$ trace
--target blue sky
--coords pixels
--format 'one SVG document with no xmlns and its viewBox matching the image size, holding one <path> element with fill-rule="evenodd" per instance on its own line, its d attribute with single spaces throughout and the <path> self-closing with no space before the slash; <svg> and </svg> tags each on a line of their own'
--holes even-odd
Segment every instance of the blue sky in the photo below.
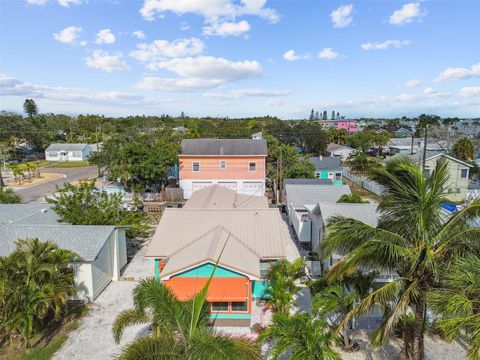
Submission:
<svg viewBox="0 0 480 360">
<path fill-rule="evenodd" d="M 156 0 L 134 1 L 52 0 L 11 0 L 0 2 L 0 110 L 19 111 L 25 98 L 34 98 L 42 112 L 97 113 L 108 115 L 159 114 L 179 115 L 181 111 L 193 116 L 240 116 L 273 115 L 288 119 L 306 117 L 311 109 L 337 111 L 348 117 L 417 115 L 421 113 L 435 113 L 443 116 L 480 117 L 480 33 L 478 29 L 479 1 L 358 1 L 298 0 L 282 1 L 246 0 Z"/>
</svg>

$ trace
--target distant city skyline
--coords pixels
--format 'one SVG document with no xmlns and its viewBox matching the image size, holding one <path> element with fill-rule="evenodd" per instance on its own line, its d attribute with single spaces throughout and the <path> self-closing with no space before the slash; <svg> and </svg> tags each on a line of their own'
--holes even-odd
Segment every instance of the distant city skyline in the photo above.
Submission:
<svg viewBox="0 0 480 360">
<path fill-rule="evenodd" d="M 330 120 L 332 110 L 348 118 L 417 116 L 422 113 L 435 114 L 445 117 L 480 118 L 480 33 L 477 29 L 480 1 L 353 1 L 177 0 L 113 1 L 75 0 L 19 0 L 0 2 L 0 110 L 21 112 L 25 98 L 34 98 L 40 111 L 71 114 L 94 113 L 115 116 L 168 114 L 177 117 L 182 111 L 189 116 L 217 116 L 240 117 L 269 115 L 287 119 L 308 118 L 311 110 L 326 111 Z"/>
</svg>

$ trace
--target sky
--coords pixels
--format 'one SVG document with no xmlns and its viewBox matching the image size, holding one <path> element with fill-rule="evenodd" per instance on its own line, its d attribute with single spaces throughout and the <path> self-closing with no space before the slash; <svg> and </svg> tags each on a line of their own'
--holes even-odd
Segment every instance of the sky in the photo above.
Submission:
<svg viewBox="0 0 480 360">
<path fill-rule="evenodd" d="M 179 114 L 183 111 L 187 116 L 220 116 L 237 117 L 270 115 L 286 119 L 307 118 L 312 108 L 320 112 L 333 110 L 348 118 L 416 116 L 424 112 L 443 116 L 480 117 L 480 32 L 478 28 L 480 1 L 444 0 L 409 1 L 265 0 L 115 0 L 109 1 L 79 0 L 1 0 L 0 5 L 0 110 L 21 112 L 23 100 L 33 97 L 42 113 L 52 112 L 69 114 L 94 113 L 109 116 Z"/>
</svg>

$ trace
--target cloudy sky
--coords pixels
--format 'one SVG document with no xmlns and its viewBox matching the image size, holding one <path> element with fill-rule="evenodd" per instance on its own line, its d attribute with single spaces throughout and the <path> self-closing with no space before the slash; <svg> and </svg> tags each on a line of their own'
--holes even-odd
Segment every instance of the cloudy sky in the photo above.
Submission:
<svg viewBox="0 0 480 360">
<path fill-rule="evenodd" d="M 9 0 L 0 2 L 0 110 L 20 111 L 24 98 L 34 98 L 42 112 L 99 113 L 109 115 L 162 114 L 178 115 L 182 111 L 191 116 L 249 116 L 270 114 L 285 118 L 304 118 L 312 108 L 339 112 L 348 117 L 417 115 L 421 113 L 434 113 L 445 116 L 480 116 L 480 32 L 478 28 L 480 1 L 435 0 L 414 2 L 390 0 L 355 1 L 319 0 L 147 0 L 143 1 L 47 0 Z"/>
</svg>

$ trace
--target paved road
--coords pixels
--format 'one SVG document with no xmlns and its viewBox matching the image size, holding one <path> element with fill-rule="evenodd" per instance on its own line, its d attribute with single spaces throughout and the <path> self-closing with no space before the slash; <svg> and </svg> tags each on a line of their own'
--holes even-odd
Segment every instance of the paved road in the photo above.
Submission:
<svg viewBox="0 0 480 360">
<path fill-rule="evenodd" d="M 62 178 L 22 188 L 18 188 L 15 190 L 22 198 L 22 202 L 26 203 L 43 200 L 45 196 L 55 192 L 57 186 L 61 186 L 66 182 L 70 182 L 86 178 L 95 178 L 98 173 L 97 167 L 93 166 L 87 166 L 89 167 L 71 168 L 64 169 L 56 168 L 43 168 L 39 171 L 46 173 L 58 173 L 66 175 L 66 178 Z"/>
</svg>

